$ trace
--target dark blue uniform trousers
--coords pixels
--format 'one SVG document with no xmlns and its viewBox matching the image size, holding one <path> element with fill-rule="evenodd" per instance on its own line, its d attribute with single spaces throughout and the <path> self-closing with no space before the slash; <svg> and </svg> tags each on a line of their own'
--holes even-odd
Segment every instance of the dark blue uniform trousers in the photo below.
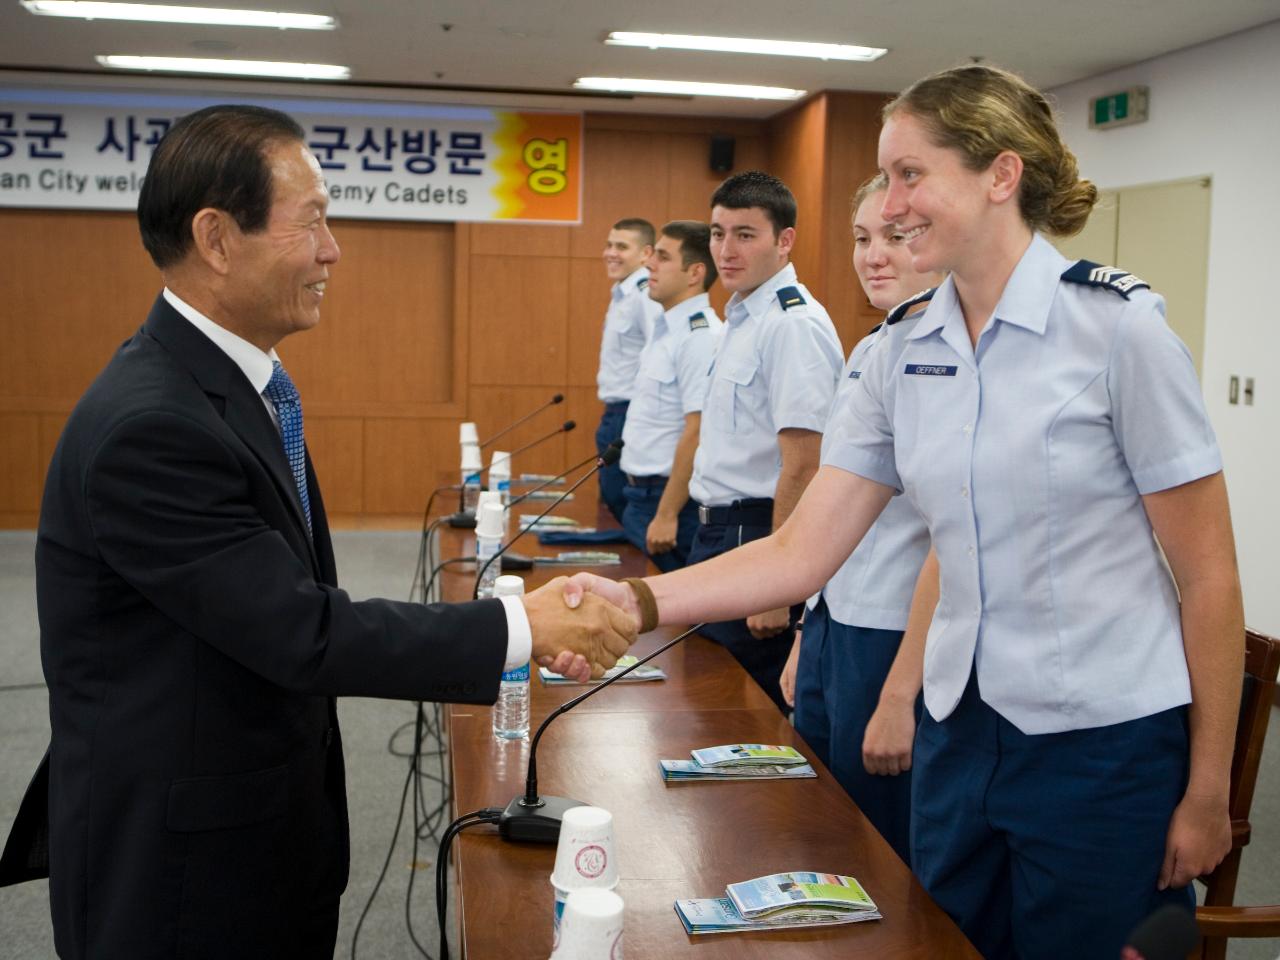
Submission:
<svg viewBox="0 0 1280 960">
<path fill-rule="evenodd" d="M 601 498 L 615 518 L 621 523 L 626 503 L 622 492 L 625 485 L 625 476 L 616 462 L 614 465 L 601 468 L 597 475 Z M 602 456 L 606 448 L 615 441 L 621 439 L 629 402 L 625 401 L 606 405 L 595 435 L 595 441 L 598 455 Z"/>
<path fill-rule="evenodd" d="M 904 635 L 895 631 L 846 625 L 833 619 L 823 597 L 805 616 L 795 686 L 794 727 L 880 833 L 905 862 L 909 862 L 911 771 L 892 776 L 868 774 L 862 762 L 862 744 L 868 723 L 877 706 L 880 693 Z M 917 701 L 917 722 L 921 707 Z"/>
<path fill-rule="evenodd" d="M 955 712 L 940 724 L 925 711 L 916 739 L 912 804 L 912 868 L 935 901 L 955 920 L 985 958 L 1041 960 L 1118 957 L 1129 931 L 1166 902 L 1193 908 L 1193 889 L 1156 890 L 1170 818 L 1184 791 L 1188 772 L 1188 738 L 1185 707 L 1110 726 L 1043 735 L 1025 735 L 981 700 L 973 676 Z"/>
<path fill-rule="evenodd" d="M 779 680 L 794 638 L 794 625 L 803 609 L 803 603 L 791 607 L 791 628 L 774 637 L 763 639 L 753 637 L 747 627 L 745 619 L 707 624 L 700 633 L 725 647 L 770 697 L 784 714 L 790 711 L 780 692 Z M 699 524 L 688 558 L 689 566 L 717 556 L 744 543 L 767 536 L 771 531 L 771 525 L 711 524 Z"/>
<path fill-rule="evenodd" d="M 621 521 L 623 529 L 629 541 L 641 551 L 646 551 L 646 535 L 649 525 L 655 517 L 666 483 L 656 483 L 642 486 L 627 484 L 622 490 L 626 505 Z M 663 553 L 649 555 L 654 564 L 664 573 L 679 569 L 686 565 L 699 522 L 696 502 L 688 500 L 677 517 L 677 539 L 675 547 Z"/>
</svg>

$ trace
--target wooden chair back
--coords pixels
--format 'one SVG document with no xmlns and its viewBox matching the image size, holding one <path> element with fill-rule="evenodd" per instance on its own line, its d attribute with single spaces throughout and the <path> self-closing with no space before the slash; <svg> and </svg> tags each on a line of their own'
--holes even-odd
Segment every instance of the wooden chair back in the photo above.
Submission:
<svg viewBox="0 0 1280 960">
<path fill-rule="evenodd" d="M 1206 889 L 1204 906 L 1197 911 L 1197 920 L 1202 930 L 1202 960 L 1225 960 L 1227 937 L 1260 937 L 1280 935 L 1280 907 L 1233 907 L 1242 851 L 1251 839 L 1250 812 L 1255 792 L 1265 737 L 1276 695 L 1277 676 L 1280 671 L 1280 640 L 1252 630 L 1246 630 L 1246 653 L 1244 681 L 1231 773 L 1229 810 L 1232 829 L 1232 849 L 1217 868 L 1202 880 Z"/>
</svg>

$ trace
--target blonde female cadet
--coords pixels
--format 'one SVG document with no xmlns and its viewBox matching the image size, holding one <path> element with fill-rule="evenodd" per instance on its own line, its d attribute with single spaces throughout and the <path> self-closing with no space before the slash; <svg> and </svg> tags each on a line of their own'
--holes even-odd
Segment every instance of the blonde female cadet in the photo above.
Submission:
<svg viewBox="0 0 1280 960">
<path fill-rule="evenodd" d="M 919 80 L 886 107 L 878 160 L 889 182 L 883 213 L 904 231 L 916 269 L 950 273 L 920 314 L 896 309 L 842 407 L 822 468 L 786 524 L 770 537 L 678 573 L 621 586 L 586 574 L 574 578 L 566 599 L 587 588 L 630 607 L 643 622 L 690 623 L 793 602 L 825 583 L 898 489 L 925 517 L 940 566 L 940 597 L 923 662 L 925 710 L 915 744 L 911 864 L 926 888 L 988 958 L 1117 957 L 1129 929 L 1164 902 L 1192 903 L 1189 881 L 1214 867 L 1229 848 L 1228 782 L 1243 657 L 1243 615 L 1221 458 L 1187 351 L 1164 323 L 1162 299 L 1124 271 L 1061 258 L 1040 233 L 1071 234 L 1083 225 L 1097 195 L 1061 141 L 1045 98 L 1018 78 L 986 66 L 967 66 Z"/>
<path fill-rule="evenodd" d="M 919 686 L 918 665 L 908 676 L 905 695 L 885 685 L 907 629 L 914 588 L 930 544 L 924 520 L 905 497 L 896 499 L 888 505 L 864 540 L 809 605 L 782 678 L 783 696 L 794 707 L 794 726 L 903 861 L 909 860 L 911 735 L 916 725 Z M 940 275 L 916 272 L 901 229 L 881 217 L 887 180 L 880 174 L 860 186 L 853 199 L 853 269 L 870 304 L 885 312 L 940 282 Z M 843 393 L 855 387 L 880 326 L 855 345 L 844 368 L 833 407 L 838 410 Z M 879 757 L 864 763 L 864 739 L 874 716 L 894 737 L 885 737 L 892 749 L 882 772 L 876 766 Z M 926 616 L 917 622 L 913 643 L 921 642 L 936 600 L 936 573 L 929 582 Z M 919 650 L 907 659 L 919 660 Z"/>
</svg>

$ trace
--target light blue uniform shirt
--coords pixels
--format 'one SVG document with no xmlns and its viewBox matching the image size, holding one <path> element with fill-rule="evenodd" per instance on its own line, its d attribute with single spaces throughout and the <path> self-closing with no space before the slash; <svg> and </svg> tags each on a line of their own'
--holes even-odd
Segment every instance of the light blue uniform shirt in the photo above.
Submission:
<svg viewBox="0 0 1280 960">
<path fill-rule="evenodd" d="M 630 400 L 642 350 L 655 320 L 661 313 L 661 307 L 648 296 L 649 269 L 642 267 L 612 286 L 610 303 L 605 315 L 597 377 L 598 397 L 603 403 L 614 403 Z"/>
<path fill-rule="evenodd" d="M 639 368 L 623 433 L 624 445 L 619 466 L 625 473 L 635 476 L 669 476 L 687 414 L 701 412 L 706 391 L 708 370 L 723 325 L 712 308 L 707 294 L 703 293 L 682 302 L 659 316 L 640 357 Z"/>
<path fill-rule="evenodd" d="M 905 631 L 915 586 L 930 544 L 927 526 L 907 497 L 898 496 L 891 501 L 858 546 L 808 606 L 813 608 L 819 595 L 825 599 L 831 618 L 845 625 L 884 630 Z M 856 344 L 845 367 L 832 408 L 834 418 L 846 393 L 858 383 L 864 363 L 880 331 L 876 331 Z M 824 460 L 831 443 L 835 422 L 829 419 L 822 443 Z"/>
<path fill-rule="evenodd" d="M 776 434 L 787 427 L 822 432 L 829 411 L 843 359 L 841 344 L 826 311 L 796 279 L 795 269 L 789 264 L 743 299 L 736 292 L 727 304 L 724 330 L 709 374 L 710 380 L 701 422 L 700 440 L 690 486 L 691 497 L 706 506 L 726 506 L 739 499 L 773 497 L 780 473 L 781 457 Z M 790 306 L 785 307 L 777 294 L 783 291 Z"/>
<path fill-rule="evenodd" d="M 1188 351 L 1165 324 L 1163 298 L 1137 288 L 1126 299 L 1113 290 L 1059 280 L 1070 262 L 1037 234 L 1015 269 L 974 353 L 951 278 L 944 282 L 921 317 L 889 326 L 841 406 L 825 462 L 905 491 L 928 524 L 941 567 L 941 596 L 928 638 L 924 669 L 925 704 L 938 721 L 955 709 L 975 660 L 981 698 L 1026 734 L 1039 734 L 1116 724 L 1190 702 L 1190 687 L 1175 587 L 1155 541 L 1140 497 L 1217 473 L 1223 465 Z"/>
</svg>

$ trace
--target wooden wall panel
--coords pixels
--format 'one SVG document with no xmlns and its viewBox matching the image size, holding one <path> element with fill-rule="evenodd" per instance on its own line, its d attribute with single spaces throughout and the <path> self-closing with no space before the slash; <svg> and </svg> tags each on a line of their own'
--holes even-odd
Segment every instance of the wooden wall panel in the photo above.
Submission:
<svg viewBox="0 0 1280 960">
<path fill-rule="evenodd" d="M 795 245 L 791 254 L 799 280 L 825 304 L 825 285 L 822 250 L 827 197 L 824 165 L 827 103 L 825 94 L 819 94 L 770 121 L 770 171 L 787 183 L 796 198 L 798 210 Z"/>
<path fill-rule="evenodd" d="M 417 527 L 430 492 L 442 483 L 457 483 L 458 435 L 457 421 L 450 419 L 367 418 L 364 423 L 364 513 L 369 514 L 388 514 L 403 516 L 407 527 Z M 444 470 L 452 466 L 453 470 L 445 477 Z"/>
<path fill-rule="evenodd" d="M 669 136 L 595 128 L 588 122 L 584 135 L 585 172 L 583 194 L 583 222 L 570 230 L 570 256 L 598 258 L 612 224 L 625 217 L 641 217 L 660 224 L 669 208 L 668 192 L 671 163 Z"/>
<path fill-rule="evenodd" d="M 568 256 L 571 227 L 567 225 L 554 225 L 486 223 L 471 224 L 472 254 L 508 256 Z"/>
<path fill-rule="evenodd" d="M 600 259 L 575 259 L 569 262 L 568 343 L 567 383 L 583 386 L 595 385 L 605 313 L 609 303 L 611 283 Z"/>
<path fill-rule="evenodd" d="M 489 466 L 493 449 L 510 452 L 549 433 L 567 420 L 576 420 L 575 432 L 589 427 L 577 418 L 562 385 L 552 387 L 501 387 L 476 385 L 471 389 L 468 417 L 477 423 L 477 431 L 482 442 L 518 419 L 547 402 L 557 392 L 565 396 L 565 401 L 549 408 L 527 422 L 505 434 L 483 450 L 484 466 Z M 564 468 L 566 436 L 556 436 L 514 458 L 513 473 L 528 472 L 555 473 Z"/>
<path fill-rule="evenodd" d="M 0 512 L 20 512 L 38 508 L 46 465 L 41 456 L 39 414 L 0 414 L 0 462 L 4 465 L 0 472 Z"/>
<path fill-rule="evenodd" d="M 333 226 L 344 256 L 332 269 L 320 326 L 283 342 L 278 349 L 307 403 L 332 415 L 333 405 L 368 404 L 426 404 L 447 402 L 453 397 L 453 229 L 452 224 L 343 221 Z"/>
<path fill-rule="evenodd" d="M 364 471 L 363 438 L 364 421 L 359 418 L 321 417 L 307 415 L 304 420 L 307 445 L 322 489 L 327 513 L 334 515 L 362 514 L 363 510 L 363 489 Z"/>
<path fill-rule="evenodd" d="M 471 258 L 469 382 L 473 385 L 506 385 L 510 384 L 560 386 L 566 383 L 568 292 L 568 258 L 520 257 L 516 258 L 473 254 Z"/>
<path fill-rule="evenodd" d="M 123 341 L 141 325 L 160 287 L 158 274 L 140 245 L 135 217 L 129 213 L 0 209 L 0 289 L 6 293 L 0 329 L 4 344 L 0 364 L 0 409 L 9 409 L 20 398 L 56 401 L 59 408 L 67 411 Z"/>
</svg>

